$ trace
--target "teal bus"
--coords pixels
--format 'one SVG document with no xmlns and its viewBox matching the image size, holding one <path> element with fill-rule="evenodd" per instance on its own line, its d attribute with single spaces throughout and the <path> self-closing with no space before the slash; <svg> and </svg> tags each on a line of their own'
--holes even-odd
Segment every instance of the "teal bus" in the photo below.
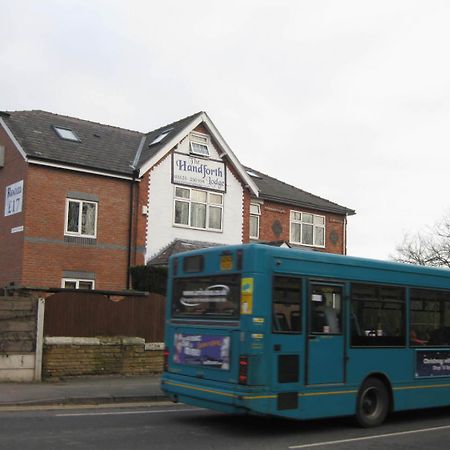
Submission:
<svg viewBox="0 0 450 450">
<path fill-rule="evenodd" d="M 171 400 L 229 413 L 259 414 L 298 419 L 306 419 L 354 415 L 362 427 L 380 425 L 391 411 L 444 406 L 450 404 L 450 270 L 432 268 L 258 244 L 215 247 L 175 255 L 170 259 L 165 330 L 165 359 L 161 387 Z"/>
</svg>

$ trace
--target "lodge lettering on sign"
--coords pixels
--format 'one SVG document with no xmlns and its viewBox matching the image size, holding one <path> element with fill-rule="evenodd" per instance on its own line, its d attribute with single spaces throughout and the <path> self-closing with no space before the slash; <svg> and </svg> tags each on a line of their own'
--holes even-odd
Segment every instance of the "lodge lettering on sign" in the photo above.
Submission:
<svg viewBox="0 0 450 450">
<path fill-rule="evenodd" d="M 180 184 L 214 190 L 224 192 L 226 189 L 226 177 L 225 164 L 221 161 L 207 159 L 197 158 L 187 155 L 174 152 L 173 155 L 172 176 L 174 184 Z"/>
<path fill-rule="evenodd" d="M 6 187 L 5 196 L 5 210 L 4 215 L 8 216 L 22 212 L 23 190 L 23 180 L 19 181 Z"/>
</svg>

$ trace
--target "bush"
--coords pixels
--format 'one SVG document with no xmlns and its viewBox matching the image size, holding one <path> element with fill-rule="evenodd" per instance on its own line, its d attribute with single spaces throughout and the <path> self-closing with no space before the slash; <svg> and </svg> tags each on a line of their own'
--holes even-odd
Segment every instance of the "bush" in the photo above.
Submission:
<svg viewBox="0 0 450 450">
<path fill-rule="evenodd" d="M 133 266 L 130 271 L 132 280 L 132 287 L 134 290 L 145 291 L 166 295 L 166 288 L 168 271 L 167 267 L 151 266 Z"/>
</svg>

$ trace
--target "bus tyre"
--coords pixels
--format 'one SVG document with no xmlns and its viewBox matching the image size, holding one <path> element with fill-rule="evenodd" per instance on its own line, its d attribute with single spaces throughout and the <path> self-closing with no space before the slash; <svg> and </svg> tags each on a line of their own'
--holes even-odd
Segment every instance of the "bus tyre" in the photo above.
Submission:
<svg viewBox="0 0 450 450">
<path fill-rule="evenodd" d="M 368 378 L 362 385 L 359 391 L 358 396 L 356 410 L 356 419 L 359 425 L 366 428 L 378 426 L 383 423 L 389 411 L 389 397 L 387 389 L 384 383 L 380 380 L 376 378 Z"/>
</svg>

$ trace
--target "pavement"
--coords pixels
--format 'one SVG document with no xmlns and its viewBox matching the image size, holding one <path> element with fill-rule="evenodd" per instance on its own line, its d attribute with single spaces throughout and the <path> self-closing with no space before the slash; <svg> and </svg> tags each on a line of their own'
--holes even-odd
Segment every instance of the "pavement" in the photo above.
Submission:
<svg viewBox="0 0 450 450">
<path fill-rule="evenodd" d="M 154 402 L 168 400 L 160 388 L 160 375 L 130 376 L 100 376 L 69 377 L 55 380 L 45 380 L 41 382 L 0 382 L 0 407 L 23 406 L 43 406 L 121 403 Z"/>
</svg>

